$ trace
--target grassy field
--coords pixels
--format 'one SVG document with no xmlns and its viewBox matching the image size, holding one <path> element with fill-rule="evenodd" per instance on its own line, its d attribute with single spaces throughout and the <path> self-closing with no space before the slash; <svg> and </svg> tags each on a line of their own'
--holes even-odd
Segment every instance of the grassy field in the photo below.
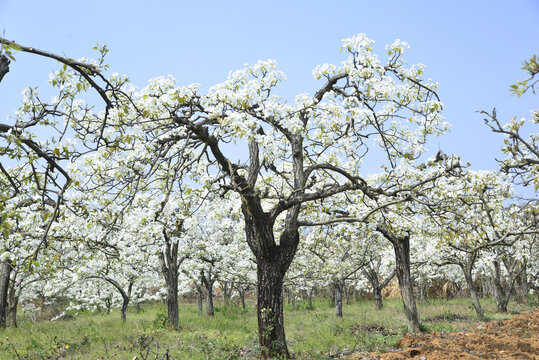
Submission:
<svg viewBox="0 0 539 360">
<path fill-rule="evenodd" d="M 181 303 L 180 308 L 180 329 L 176 331 L 170 330 L 163 326 L 166 318 L 165 307 L 161 305 L 147 305 L 137 314 L 133 309 L 129 309 L 126 324 L 121 323 L 119 313 L 115 311 L 108 315 L 93 313 L 82 313 L 71 319 L 35 322 L 21 316 L 19 328 L 6 328 L 0 336 L 0 359 L 163 359 L 167 350 L 171 359 L 253 359 L 258 355 L 256 315 L 253 303 L 245 311 L 236 306 L 225 307 L 217 303 L 215 317 L 199 316 L 196 305 Z M 371 301 L 361 301 L 343 306 L 343 319 L 337 319 L 332 308 L 327 300 L 318 300 L 310 311 L 301 303 L 296 303 L 296 310 L 292 311 L 288 304 L 285 308 L 286 329 L 290 350 L 298 359 L 329 359 L 353 352 L 366 351 L 384 351 L 392 348 L 406 329 L 401 300 L 385 300 L 383 310 L 375 311 Z M 456 299 L 448 301 L 433 300 L 419 306 L 420 316 L 427 332 L 438 331 L 452 332 L 461 330 L 476 323 L 473 310 L 468 299 Z M 483 303 L 488 319 L 501 319 L 509 316 L 495 313 L 495 307 L 491 300 L 485 299 Z M 530 308 L 511 303 L 509 311 L 520 312 Z"/>
</svg>

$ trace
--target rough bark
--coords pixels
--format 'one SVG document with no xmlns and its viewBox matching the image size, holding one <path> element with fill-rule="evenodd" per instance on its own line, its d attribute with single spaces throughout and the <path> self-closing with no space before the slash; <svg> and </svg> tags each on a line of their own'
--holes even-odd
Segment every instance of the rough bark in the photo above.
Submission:
<svg viewBox="0 0 539 360">
<path fill-rule="evenodd" d="M 421 331 L 416 303 L 413 290 L 413 283 L 410 270 L 410 235 L 398 236 L 389 231 L 388 229 L 382 226 L 377 226 L 377 230 L 388 240 L 392 243 L 395 255 L 396 263 L 396 267 L 395 271 L 397 276 L 404 308 L 405 314 L 408 324 L 409 331 L 416 333 Z"/>
<path fill-rule="evenodd" d="M 408 323 L 409 330 L 412 332 L 421 332 L 418 313 L 413 290 L 413 284 L 410 269 L 410 248 L 409 235 L 397 238 L 393 245 L 396 258 L 396 273 L 398 280 L 402 298 L 405 313 Z"/>
<path fill-rule="evenodd" d="M 368 270 L 363 270 L 363 273 L 370 283 L 372 288 L 374 301 L 374 306 L 376 310 L 381 310 L 383 307 L 382 291 L 389 283 L 395 275 L 395 269 L 382 281 L 379 280 L 378 275 L 374 268 L 370 267 L 369 266 Z"/>
<path fill-rule="evenodd" d="M 213 285 L 215 280 L 212 277 L 211 272 L 209 269 L 208 271 L 207 277 L 203 270 L 201 270 L 201 279 L 203 283 L 206 290 L 205 295 L 206 293 L 206 314 L 209 316 L 214 316 L 213 293 Z"/>
<path fill-rule="evenodd" d="M 244 310 L 246 309 L 245 294 L 247 290 L 244 286 L 240 285 L 237 285 L 236 289 L 238 293 L 241 305 Z"/>
<path fill-rule="evenodd" d="M 463 271 L 466 280 L 473 306 L 476 312 L 477 316 L 479 320 L 484 321 L 485 319 L 484 313 L 473 281 L 472 274 L 473 269 L 475 261 L 477 255 L 475 252 L 468 255 L 466 259 L 466 263 L 459 263 L 459 265 Z"/>
<path fill-rule="evenodd" d="M 244 214 L 246 235 L 250 248 L 256 256 L 257 266 L 257 311 L 259 342 L 262 351 L 261 356 L 265 358 L 289 358 L 290 356 L 287 346 L 285 334 L 283 308 L 283 281 L 287 270 L 296 252 L 299 241 L 299 233 L 295 221 L 297 217 L 297 211 L 292 214 L 287 214 L 285 229 L 281 235 L 279 245 L 274 241 L 273 223 L 264 217 L 253 217 L 249 209 L 242 205 L 242 210 Z"/>
<path fill-rule="evenodd" d="M 204 298 L 202 286 L 196 285 L 197 291 L 197 297 L 198 313 L 201 314 L 202 314 L 203 310 L 203 298 Z"/>
<path fill-rule="evenodd" d="M 2 262 L 0 265 L 0 328 L 6 328 L 6 319 L 8 311 L 8 292 L 11 270 L 12 272 L 11 260 L 6 258 Z"/>
<path fill-rule="evenodd" d="M 4 76 L 9 72 L 9 68 L 10 60 L 5 55 L 1 54 L 0 57 L 0 82 L 1 82 Z"/>
<path fill-rule="evenodd" d="M 168 327 L 175 329 L 179 328 L 179 315 L 178 292 L 178 274 L 170 274 L 166 280 L 167 294 L 166 302 L 167 302 Z"/>
<path fill-rule="evenodd" d="M 164 276 L 167 289 L 167 295 L 166 299 L 168 319 L 168 327 L 176 330 L 179 326 L 178 281 L 178 274 L 179 264 L 186 258 L 182 258 L 178 264 L 178 243 L 170 240 L 167 233 L 163 229 L 163 233 L 165 240 L 165 245 L 163 251 L 160 253 L 161 269 Z"/>
<path fill-rule="evenodd" d="M 9 307 L 10 317 L 10 322 L 11 326 L 15 328 L 18 327 L 17 318 L 17 311 L 19 298 L 18 296 L 14 296 L 10 301 Z"/>
<path fill-rule="evenodd" d="M 286 342 L 284 323 L 282 290 L 284 275 L 280 265 L 270 262 L 264 260 L 257 263 L 258 295 L 258 302 L 257 307 L 258 319 L 259 341 L 262 347 L 263 352 L 262 356 L 266 358 L 272 358 L 284 354 L 284 357 L 288 358 L 289 354 Z"/>
<path fill-rule="evenodd" d="M 519 264 L 519 274 L 516 279 L 515 294 L 516 301 L 520 304 L 525 304 L 527 301 L 529 292 L 528 283 L 527 268 L 525 263 L 523 264 Z"/>
<path fill-rule="evenodd" d="M 339 280 L 337 280 L 334 285 L 335 289 L 335 299 L 336 317 L 343 317 L 342 307 L 343 297 L 343 282 Z"/>
<path fill-rule="evenodd" d="M 505 300 L 505 295 L 504 290 L 502 285 L 502 281 L 499 261 L 494 259 L 493 264 L 492 274 L 491 276 L 492 286 L 494 293 L 494 298 L 498 313 L 507 313 L 507 303 Z"/>
</svg>

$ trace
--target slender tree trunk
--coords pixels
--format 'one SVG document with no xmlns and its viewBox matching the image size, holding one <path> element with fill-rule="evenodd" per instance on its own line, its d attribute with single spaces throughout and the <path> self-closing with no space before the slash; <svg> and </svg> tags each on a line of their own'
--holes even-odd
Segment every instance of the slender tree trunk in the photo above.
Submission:
<svg viewBox="0 0 539 360">
<path fill-rule="evenodd" d="M 123 299 L 121 310 L 121 320 L 124 324 L 126 321 L 126 313 L 129 301 L 129 299 Z"/>
<path fill-rule="evenodd" d="M 204 298 L 202 286 L 197 285 L 196 287 L 197 289 L 197 299 L 198 311 L 199 315 L 201 315 L 203 311 L 203 296 Z"/>
<path fill-rule="evenodd" d="M 472 276 L 472 272 L 475 260 L 476 254 L 468 254 L 466 264 L 460 262 L 459 265 L 463 271 L 466 280 L 473 306 L 476 312 L 477 316 L 479 320 L 484 321 L 485 317 L 477 292 L 475 288 Z"/>
<path fill-rule="evenodd" d="M 0 265 L 0 328 L 6 328 L 6 320 L 8 309 L 8 295 L 9 281 L 12 268 L 10 259 L 4 259 Z"/>
<path fill-rule="evenodd" d="M 517 277 L 516 282 L 515 292 L 516 296 L 516 301 L 520 304 L 525 304 L 527 301 L 529 290 L 527 280 L 527 270 L 526 263 L 522 264 L 519 264 L 518 270 L 520 271 Z"/>
<path fill-rule="evenodd" d="M 335 287 L 331 287 L 330 292 L 331 296 L 330 297 L 330 303 L 332 307 L 335 307 L 336 305 L 336 291 Z"/>
<path fill-rule="evenodd" d="M 393 236 L 394 241 L 392 242 L 396 259 L 396 273 L 398 280 L 405 313 L 408 323 L 409 330 L 414 333 L 421 332 L 418 313 L 413 290 L 413 283 L 410 270 L 410 242 L 409 235 L 401 237 Z"/>
<path fill-rule="evenodd" d="M 343 285 L 341 281 L 338 279 L 335 283 L 335 298 L 336 316 L 341 318 L 343 317 L 342 306 Z"/>
<path fill-rule="evenodd" d="M 163 251 L 159 254 L 161 263 L 161 269 L 164 276 L 167 289 L 167 294 L 166 298 L 168 318 L 168 327 L 176 330 L 179 326 L 179 315 L 178 292 L 178 284 L 179 268 L 181 264 L 186 258 L 185 256 L 178 260 L 178 242 L 172 242 L 164 228 L 163 230 L 163 234 L 165 242 Z M 180 229 L 181 225 L 177 227 Z"/>
<path fill-rule="evenodd" d="M 314 291 L 314 288 L 312 288 L 309 290 L 308 299 L 308 306 L 311 311 L 313 308 L 313 304 L 312 300 Z"/>
<path fill-rule="evenodd" d="M 12 327 L 18 327 L 17 318 L 17 311 L 19 298 L 18 296 L 14 296 L 11 300 L 9 308 L 10 312 L 10 322 Z"/>
<path fill-rule="evenodd" d="M 17 309 L 19 298 L 17 294 L 17 290 L 16 281 L 17 274 L 12 270 L 13 279 L 10 280 L 9 288 L 8 293 L 8 310 L 10 318 L 10 325 L 13 327 L 17 327 Z"/>
<path fill-rule="evenodd" d="M 472 279 L 470 274 L 470 276 L 466 276 L 466 279 L 472 302 L 472 304 L 476 312 L 477 316 L 479 320 L 484 321 L 485 319 L 484 312 L 482 308 L 481 304 Z"/>
<path fill-rule="evenodd" d="M 505 296 L 503 288 L 501 281 L 501 276 L 500 265 L 498 260 L 493 260 L 493 269 L 491 279 L 494 292 L 494 297 L 496 306 L 499 313 L 507 313 L 507 303 L 503 300 L 505 300 Z"/>
<path fill-rule="evenodd" d="M 246 290 L 240 287 L 238 287 L 238 292 L 242 308 L 244 310 L 246 309 L 245 294 Z"/>
<path fill-rule="evenodd" d="M 206 312 L 208 316 L 214 316 L 213 293 L 213 285 L 215 280 L 212 277 L 211 270 L 208 271 L 207 276 L 206 275 L 204 271 L 205 270 L 201 270 L 201 278 L 202 282 L 204 285 L 206 290 L 205 295 L 206 293 Z"/>
<path fill-rule="evenodd" d="M 383 306 L 382 294 L 382 290 L 380 287 L 376 287 L 373 289 L 374 293 L 374 306 L 376 310 L 382 310 Z"/>
<path fill-rule="evenodd" d="M 210 281 L 207 289 L 206 290 L 206 312 L 208 316 L 214 316 L 214 312 L 213 295 L 213 281 Z"/>
<path fill-rule="evenodd" d="M 363 273 L 370 283 L 372 288 L 374 301 L 374 306 L 376 310 L 381 310 L 383 307 L 382 294 L 382 290 L 389 282 L 393 278 L 394 272 L 381 284 L 379 280 L 378 275 L 372 267 L 367 270 L 363 270 Z"/>
</svg>

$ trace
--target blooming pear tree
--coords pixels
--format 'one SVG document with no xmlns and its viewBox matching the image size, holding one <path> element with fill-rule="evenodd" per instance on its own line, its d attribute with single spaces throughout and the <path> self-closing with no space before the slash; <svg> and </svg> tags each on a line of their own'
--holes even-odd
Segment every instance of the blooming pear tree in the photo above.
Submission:
<svg viewBox="0 0 539 360">
<path fill-rule="evenodd" d="M 506 206 L 512 194 L 511 183 L 499 173 L 490 171 L 474 171 L 468 170 L 459 178 L 441 178 L 432 198 L 437 203 L 436 207 L 429 207 L 429 218 L 435 225 L 428 226 L 428 231 L 432 231 L 432 236 L 439 238 L 444 257 L 442 264 L 454 264 L 460 267 L 466 280 L 474 308 L 479 319 L 484 320 L 484 313 L 475 290 L 473 275 L 474 268 L 483 251 L 502 246 L 510 247 L 522 236 L 528 233 L 532 234 L 537 231 L 535 221 L 533 217 L 526 217 L 522 216 L 527 210 L 517 205 Z"/>
<path fill-rule="evenodd" d="M 441 134 L 448 128 L 441 115 L 442 106 L 436 94 L 436 84 L 423 80 L 423 65 L 407 66 L 402 57 L 408 45 L 400 40 L 387 47 L 387 56 L 383 61 L 373 53 L 373 42 L 363 34 L 343 41 L 344 59 L 339 65 L 327 64 L 317 67 L 312 74 L 323 83 L 313 95 L 299 94 L 293 103 L 276 95 L 275 88 L 285 80 L 285 75 L 276 69 L 275 61 L 262 61 L 230 74 L 228 80 L 211 88 L 207 94 L 202 94 L 197 85 L 178 87 L 172 77 L 153 79 L 147 87 L 139 90 L 128 82 L 126 77 L 115 74 L 104 80 L 107 85 L 101 94 L 107 104 L 105 111 L 97 112 L 74 96 L 79 88 L 88 89 L 93 87 L 92 79 L 80 79 L 78 69 L 69 67 L 52 75 L 51 82 L 65 89 L 73 89 L 71 96 L 59 97 L 59 107 L 70 109 L 61 115 L 69 124 L 83 147 L 96 151 L 81 168 L 90 176 L 84 186 L 91 195 L 97 189 L 109 206 L 117 208 L 116 214 L 136 203 L 140 193 L 162 194 L 165 198 L 187 193 L 185 177 L 189 174 L 193 184 L 217 186 L 240 195 L 246 240 L 257 262 L 257 307 L 260 343 L 264 357 L 289 356 L 284 330 L 282 295 L 283 279 L 299 245 L 299 216 L 305 204 L 330 198 L 340 193 L 358 192 L 372 199 L 382 196 L 390 198 L 401 194 L 393 171 L 402 159 L 413 160 L 422 155 L 428 136 Z M 181 225 L 188 221 L 181 206 L 170 206 L 173 219 L 157 222 L 167 243 L 162 261 L 167 266 L 179 263 L 174 255 Z M 371 160 L 384 166 L 386 182 L 370 185 L 362 175 L 361 164 L 375 148 L 385 157 Z M 157 201 L 165 209 L 169 202 L 160 197 Z M 229 144 L 235 144 L 242 154 L 230 150 Z"/>
<path fill-rule="evenodd" d="M 414 332 L 421 331 L 413 289 L 411 270 L 410 243 L 411 235 L 420 236 L 423 221 L 422 212 L 423 204 L 429 200 L 431 190 L 439 179 L 448 176 L 459 176 L 460 168 L 460 162 L 454 157 L 449 157 L 439 151 L 438 154 L 423 164 L 416 167 L 410 159 L 404 159 L 392 169 L 392 177 L 388 178 L 385 173 L 372 175 L 366 180 L 374 187 L 380 189 L 387 188 L 377 196 L 364 196 L 360 193 L 346 194 L 344 198 L 334 197 L 331 202 L 327 201 L 320 206 L 317 211 L 309 211 L 309 215 L 315 213 L 318 219 L 299 222 L 304 226 L 316 226 L 333 224 L 343 222 L 360 224 L 365 222 L 370 233 L 376 232 L 390 242 L 394 250 L 396 271 L 406 316 L 410 330 Z"/>
<path fill-rule="evenodd" d="M 311 231 L 304 235 L 305 240 L 303 245 L 306 249 L 302 250 L 312 254 L 306 266 L 313 268 L 319 267 L 318 272 L 320 274 L 322 282 L 334 288 L 336 313 L 336 317 L 343 317 L 342 307 L 343 297 L 343 293 L 346 288 L 346 283 L 355 278 L 367 265 L 372 260 L 371 255 L 371 248 L 367 245 L 368 237 L 365 231 L 361 231 L 357 226 L 354 228 L 344 223 L 323 227 L 314 227 Z"/>
</svg>

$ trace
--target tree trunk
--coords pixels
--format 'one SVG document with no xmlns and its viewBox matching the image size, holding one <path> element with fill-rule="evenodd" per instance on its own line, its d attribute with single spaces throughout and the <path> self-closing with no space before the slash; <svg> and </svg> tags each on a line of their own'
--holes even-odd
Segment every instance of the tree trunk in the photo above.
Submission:
<svg viewBox="0 0 539 360">
<path fill-rule="evenodd" d="M 8 259 L 4 259 L 0 265 L 0 328 L 6 328 L 6 320 L 8 309 L 8 292 L 10 275 L 12 270 L 11 261 Z"/>
<path fill-rule="evenodd" d="M 394 275 L 394 271 L 381 283 L 380 283 L 377 272 L 371 267 L 369 267 L 368 270 L 363 270 L 363 273 L 370 283 L 372 288 L 374 301 L 374 306 L 376 310 L 380 310 L 383 308 L 382 293 L 382 289 L 390 282 Z"/>
<path fill-rule="evenodd" d="M 177 329 L 179 326 L 179 315 L 178 292 L 178 274 L 170 274 L 166 280 L 167 294 L 166 303 L 167 301 L 168 325 L 169 328 Z"/>
<path fill-rule="evenodd" d="M 527 280 L 527 268 L 525 263 L 523 264 L 519 264 L 518 270 L 520 271 L 516 279 L 516 285 L 515 289 L 516 301 L 520 304 L 526 304 L 529 292 Z"/>
<path fill-rule="evenodd" d="M 208 316 L 214 316 L 213 293 L 213 285 L 215 280 L 212 277 L 211 270 L 208 270 L 208 272 L 207 277 L 204 271 L 205 270 L 201 270 L 201 278 L 202 282 L 204 285 L 206 290 L 205 295 L 206 293 L 206 311 Z"/>
<path fill-rule="evenodd" d="M 17 310 L 19 298 L 18 296 L 14 296 L 11 300 L 9 308 L 10 312 L 10 320 L 11 326 L 15 328 L 18 327 L 17 320 Z"/>
<path fill-rule="evenodd" d="M 427 282 L 423 280 L 419 286 L 420 292 L 420 303 L 423 304 L 426 302 L 427 298 L 428 286 Z"/>
<path fill-rule="evenodd" d="M 373 289 L 374 293 L 374 306 L 376 310 L 382 310 L 383 306 L 382 295 L 382 291 L 381 287 L 376 287 Z"/>
<path fill-rule="evenodd" d="M 335 298 L 336 316 L 341 318 L 343 317 L 342 306 L 343 285 L 342 281 L 337 280 L 335 283 Z"/>
<path fill-rule="evenodd" d="M 296 253 L 299 242 L 298 220 L 300 205 L 295 205 L 286 210 L 283 229 L 278 244 L 275 240 L 274 230 L 275 218 L 272 214 L 264 211 L 260 200 L 257 196 L 245 191 L 242 195 L 242 212 L 244 216 L 246 238 L 249 246 L 256 258 L 257 268 L 257 311 L 259 342 L 262 358 L 290 358 L 285 335 L 283 307 L 283 279 Z M 301 139 L 292 142 L 294 170 L 294 185 L 298 190 L 305 185 L 302 176 L 302 150 Z M 258 148 L 256 142 L 249 142 L 252 169 L 258 167 Z M 250 173 L 249 178 L 254 183 L 256 176 Z"/>
<path fill-rule="evenodd" d="M 241 302 L 242 309 L 244 310 L 246 309 L 245 294 L 246 290 L 242 289 L 244 288 L 239 287 L 238 290 L 239 297 Z"/>
<path fill-rule="evenodd" d="M 493 270 L 491 278 L 492 283 L 494 292 L 494 297 L 496 306 L 499 313 L 507 313 L 507 303 L 503 300 L 505 300 L 505 296 L 503 288 L 501 281 L 501 276 L 500 265 L 498 260 L 493 260 Z"/>
<path fill-rule="evenodd" d="M 336 305 L 336 291 L 335 287 L 332 287 L 330 291 L 331 296 L 330 297 L 330 303 L 332 307 L 335 307 Z"/>
<path fill-rule="evenodd" d="M 214 316 L 213 294 L 213 281 L 210 281 L 207 289 L 206 290 L 206 312 L 208 316 Z"/>
<path fill-rule="evenodd" d="M 405 313 L 408 323 L 409 330 L 414 333 L 421 332 L 417 308 L 413 290 L 413 283 L 410 271 L 410 242 L 409 235 L 402 237 L 398 237 L 394 236 L 393 246 L 396 258 L 396 273 L 398 280 Z"/>
<path fill-rule="evenodd" d="M 128 307 L 129 301 L 131 299 L 127 298 L 123 298 L 123 300 L 121 310 L 121 321 L 125 323 L 126 321 L 126 312 Z"/>
<path fill-rule="evenodd" d="M 479 320 L 484 321 L 485 319 L 484 312 L 481 305 L 480 301 L 473 282 L 472 273 L 476 255 L 475 253 L 467 255 L 467 259 L 466 264 L 460 262 L 459 265 L 463 271 L 466 280 L 473 306 L 476 312 L 477 316 Z"/>
<path fill-rule="evenodd" d="M 178 292 L 178 284 L 179 268 L 181 264 L 187 257 L 185 256 L 178 260 L 178 242 L 172 242 L 164 228 L 163 230 L 163 234 L 165 242 L 163 251 L 160 252 L 161 269 L 164 276 L 167 289 L 167 295 L 166 299 L 168 318 L 168 327 L 176 330 L 179 326 L 179 315 Z"/>
<path fill-rule="evenodd" d="M 312 310 L 313 308 L 313 304 L 312 300 L 314 291 L 314 288 L 312 288 L 309 290 L 308 299 L 308 304 L 309 310 Z"/>
<path fill-rule="evenodd" d="M 197 291 L 197 299 L 198 311 L 199 315 L 201 315 L 203 311 L 203 296 L 204 298 L 202 286 L 196 285 Z"/>
<path fill-rule="evenodd" d="M 288 359 L 289 355 L 285 336 L 283 307 L 283 297 L 282 292 L 284 273 L 279 265 L 273 262 L 269 262 L 259 259 L 257 266 L 257 276 L 258 302 L 257 307 L 258 319 L 259 341 L 262 348 L 262 356 L 265 358 L 272 358 L 282 356 Z"/>
<path fill-rule="evenodd" d="M 474 286 L 473 281 L 470 274 L 470 276 L 466 276 L 466 279 L 472 302 L 472 304 L 475 310 L 479 320 L 484 321 L 485 319 L 484 312 L 481 305 L 479 298 Z"/>
<path fill-rule="evenodd" d="M 11 280 L 9 285 L 8 296 L 8 309 L 10 317 L 10 325 L 13 327 L 17 327 L 17 309 L 19 298 L 17 294 L 16 277 L 16 273 L 12 272 L 15 276 Z"/>
</svg>

